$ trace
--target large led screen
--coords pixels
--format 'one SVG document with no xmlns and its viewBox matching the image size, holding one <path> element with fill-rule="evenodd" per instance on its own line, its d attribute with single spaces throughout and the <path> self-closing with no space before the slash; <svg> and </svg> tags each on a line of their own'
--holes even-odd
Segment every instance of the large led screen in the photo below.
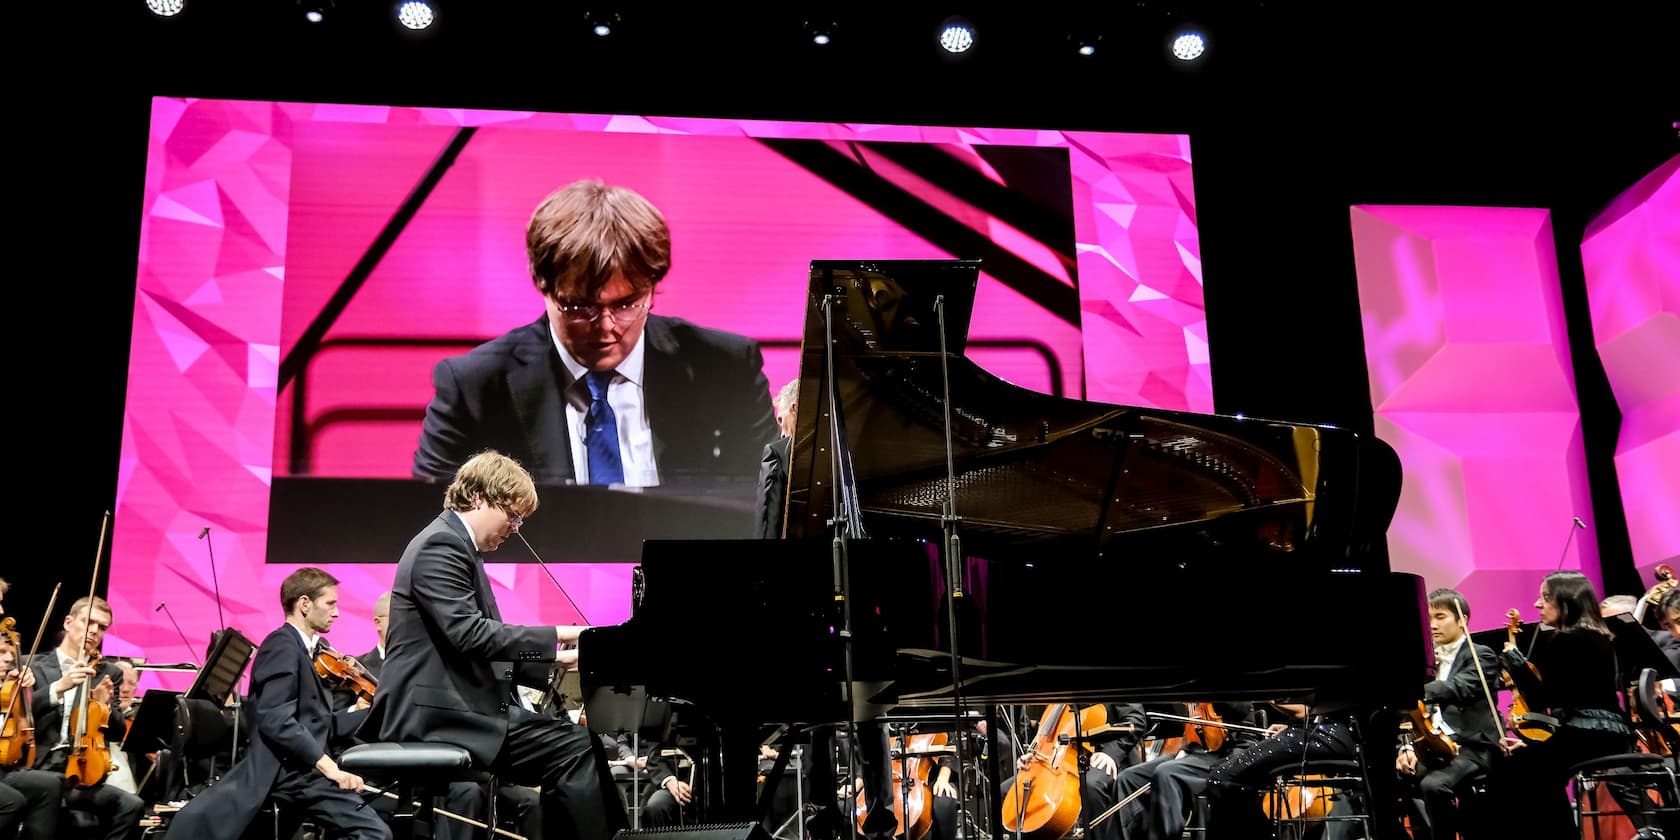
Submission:
<svg viewBox="0 0 1680 840">
<path fill-rule="evenodd" d="M 583 178 L 634 189 L 662 211 L 672 231 L 672 269 L 657 287 L 651 312 L 753 339 L 761 349 L 764 398 L 798 375 L 804 294 L 811 260 L 981 259 L 983 267 L 965 353 L 972 362 L 1022 387 L 1071 399 L 1208 412 L 1212 404 L 1189 144 L 1185 136 L 966 127 L 924 127 L 538 113 L 157 98 L 151 124 L 110 589 L 116 615 L 106 653 L 181 661 L 200 654 L 212 630 L 227 624 L 256 640 L 281 621 L 278 582 L 299 565 L 322 566 L 340 579 L 341 617 L 331 636 L 336 647 L 355 654 L 373 646 L 372 603 L 387 588 L 406 540 L 441 510 L 444 483 L 416 475 L 415 453 L 438 362 L 541 319 L 545 304 L 531 281 L 524 239 L 531 212 L 553 190 Z M 720 479 L 621 489 L 544 481 L 541 507 L 524 530 L 531 547 L 512 541 L 487 559 L 506 621 L 613 624 L 629 616 L 630 564 L 643 537 L 747 537 L 753 501 L 739 484 Z M 187 640 L 154 610 L 165 602 Z"/>
</svg>

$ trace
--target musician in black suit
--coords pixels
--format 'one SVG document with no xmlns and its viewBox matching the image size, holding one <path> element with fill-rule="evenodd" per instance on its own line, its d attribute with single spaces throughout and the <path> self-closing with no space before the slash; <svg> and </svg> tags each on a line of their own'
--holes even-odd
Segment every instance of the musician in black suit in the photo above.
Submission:
<svg viewBox="0 0 1680 840">
<path fill-rule="evenodd" d="M 551 194 L 534 212 L 526 232 L 531 279 L 546 303 L 543 317 L 434 367 L 434 395 L 427 409 L 412 471 L 417 478 L 447 479 L 473 454 L 488 448 L 507 453 L 541 481 L 648 486 L 694 478 L 731 477 L 747 483 L 756 475 L 762 446 L 775 435 L 768 390 L 758 343 L 744 337 L 651 313 L 655 288 L 670 269 L 670 233 L 662 214 L 636 192 L 590 180 L 576 182 Z"/>
<path fill-rule="evenodd" d="M 1424 685 L 1424 701 L 1432 730 L 1451 739 L 1459 747 L 1456 757 L 1421 755 L 1415 747 L 1403 746 L 1397 758 L 1397 772 L 1414 784 L 1422 806 L 1412 829 L 1414 839 L 1454 838 L 1461 824 L 1458 805 L 1471 782 L 1492 768 L 1501 733 L 1493 701 L 1502 683 L 1497 657 L 1492 649 L 1471 642 L 1466 625 L 1470 610 L 1463 596 L 1453 589 L 1436 589 L 1428 594 L 1430 626 L 1437 662 L 1436 679 Z M 1425 734 L 1413 731 L 1414 738 Z"/>
<path fill-rule="evenodd" d="M 525 678 L 545 684 L 550 665 L 576 663 L 575 645 L 583 628 L 574 626 L 520 626 L 503 623 L 479 552 L 496 550 L 539 505 L 532 477 L 516 462 L 496 452 L 484 452 L 463 463 L 445 494 L 446 509 L 412 539 L 400 559 L 392 590 L 386 656 L 371 715 L 383 742 L 431 741 L 465 747 L 477 765 L 492 770 L 504 783 L 542 787 L 543 835 L 549 840 L 605 840 L 626 821 L 597 739 L 565 717 L 542 717 L 522 707 L 497 661 L 530 665 Z"/>
<path fill-rule="evenodd" d="M 305 815 L 337 837 L 361 840 L 392 837 L 384 822 L 355 795 L 365 788 L 361 777 L 340 769 L 329 752 L 331 742 L 356 731 L 367 712 L 333 711 L 327 690 L 314 671 L 313 656 L 320 634 L 329 630 L 337 616 L 337 580 L 321 569 L 305 567 L 293 572 L 281 583 L 280 600 L 286 612 L 286 623 L 268 635 L 259 647 L 252 664 L 250 705 L 254 708 L 256 732 L 239 763 L 224 778 L 193 799 L 171 820 L 168 837 L 238 839 L 271 797 L 286 818 L 300 818 Z"/>
<path fill-rule="evenodd" d="M 0 767 L 0 838 L 14 838 L 21 825 L 25 840 L 46 840 L 56 837 L 63 783 L 60 776 L 21 766 L 23 756 L 19 756 L 20 766 L 16 769 Z M 13 648 L 8 638 L 0 637 L 0 681 L 18 679 L 13 685 L 19 705 L 24 701 L 22 692 L 34 688 L 34 672 L 20 663 L 21 652 Z M 22 715 L 28 710 L 21 706 L 5 710 L 10 715 Z M 0 602 L 9 588 L 8 582 L 0 578 Z M 4 608 L 0 605 L 0 616 L 4 616 Z"/>
<path fill-rule="evenodd" d="M 102 734 L 109 745 L 121 742 L 125 728 L 113 701 L 122 676 L 119 668 L 106 660 L 93 664 L 112 619 L 111 607 L 102 597 L 83 597 L 72 604 L 63 622 L 64 633 L 54 650 L 36 655 L 30 662 L 35 682 L 31 706 L 35 725 L 36 768 L 62 775 L 71 757 L 76 733 L 65 731 L 66 710 L 87 707 L 103 707 L 108 719 Z M 108 840 L 119 840 L 135 833 L 144 804 L 138 797 L 102 781 L 65 790 L 64 802 L 68 809 L 93 813 Z"/>
<path fill-rule="evenodd" d="M 774 403 L 781 435 L 765 445 L 761 460 L 757 514 L 757 534 L 759 538 L 778 539 L 783 535 L 786 508 L 788 475 L 796 415 L 798 378 L 785 384 L 776 397 Z"/>
</svg>

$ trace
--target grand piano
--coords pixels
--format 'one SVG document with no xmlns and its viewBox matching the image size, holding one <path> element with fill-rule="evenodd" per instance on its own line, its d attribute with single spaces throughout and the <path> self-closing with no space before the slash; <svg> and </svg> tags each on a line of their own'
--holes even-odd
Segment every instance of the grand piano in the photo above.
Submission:
<svg viewBox="0 0 1680 840">
<path fill-rule="evenodd" d="M 703 716 L 721 732 L 725 811 L 746 814 L 757 743 L 764 724 L 813 724 L 986 704 L 1079 700 L 1295 700 L 1322 710 L 1415 702 L 1431 672 L 1422 582 L 1388 569 L 1382 545 L 1400 493 L 1399 459 L 1385 443 L 1344 429 L 1079 401 L 1027 391 L 989 374 L 963 355 L 979 267 L 970 261 L 816 262 L 811 265 L 795 431 L 781 540 L 649 541 L 644 545 L 638 605 L 627 623 L 584 631 L 580 679 L 590 714 L 623 698 L 662 698 Z M 947 564 L 947 528 L 959 535 L 960 559 Z M 947 460 L 946 379 L 949 383 L 951 459 Z M 959 568 L 961 586 L 953 588 L 946 569 Z"/>
</svg>

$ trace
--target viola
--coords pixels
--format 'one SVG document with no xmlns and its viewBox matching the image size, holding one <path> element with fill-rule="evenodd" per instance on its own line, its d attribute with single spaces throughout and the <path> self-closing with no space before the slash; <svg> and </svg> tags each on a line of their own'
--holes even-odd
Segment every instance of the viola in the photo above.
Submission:
<svg viewBox="0 0 1680 840">
<path fill-rule="evenodd" d="M 335 652 L 323 642 L 319 647 L 313 659 L 313 666 L 318 676 L 329 684 L 353 691 L 358 699 L 371 704 L 377 688 L 377 682 L 353 657 Z"/>
<path fill-rule="evenodd" d="M 22 684 L 22 664 L 14 663 L 18 670 L 18 676 L 8 676 L 0 686 L 0 769 L 34 765 L 35 756 L 29 692 Z M 21 654 L 22 648 L 13 617 L 0 618 L 0 631 L 10 643 L 15 656 Z"/>
<path fill-rule="evenodd" d="M 1509 711 L 1509 717 L 1514 724 L 1512 728 L 1525 740 L 1534 743 L 1542 742 L 1550 738 L 1556 730 L 1558 723 L 1554 717 L 1532 711 L 1527 702 L 1506 672 L 1505 679 L 1511 687 L 1512 701 Z M 1520 630 L 1520 616 L 1518 610 L 1512 608 L 1508 613 L 1508 642 L 1513 645 Z M 1526 666 L 1537 679 L 1541 677 L 1540 671 L 1531 661 Z"/>
<path fill-rule="evenodd" d="M 1064 704 L 1055 704 L 1046 709 L 1028 753 L 1029 761 L 1027 768 L 1018 771 L 1004 798 L 1001 809 L 1004 827 L 1011 832 L 1018 831 L 1039 840 L 1056 840 L 1073 827 L 1080 813 L 1082 782 L 1079 765 L 1080 750 L 1074 747 L 1074 735 L 1086 736 L 1119 729 L 1107 721 L 1107 706 L 1098 704 L 1080 709 Z M 1089 743 L 1080 743 L 1081 748 L 1089 749 Z"/>
</svg>

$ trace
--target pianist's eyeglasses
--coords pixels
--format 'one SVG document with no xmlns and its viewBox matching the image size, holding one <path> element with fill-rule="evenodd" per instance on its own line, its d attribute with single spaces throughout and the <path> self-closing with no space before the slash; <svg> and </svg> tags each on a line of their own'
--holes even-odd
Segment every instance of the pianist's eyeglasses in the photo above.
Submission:
<svg viewBox="0 0 1680 840">
<path fill-rule="evenodd" d="M 558 305 L 564 319 L 568 322 L 578 324 L 593 324 L 605 313 L 610 315 L 614 322 L 621 326 L 629 325 L 651 306 L 651 301 L 640 300 L 633 302 L 624 302 L 609 304 L 584 304 L 561 302 Z"/>
<path fill-rule="evenodd" d="M 505 506 L 501 508 L 509 519 L 509 527 L 516 530 L 520 528 L 525 520 L 525 516 L 515 512 Z"/>
</svg>

